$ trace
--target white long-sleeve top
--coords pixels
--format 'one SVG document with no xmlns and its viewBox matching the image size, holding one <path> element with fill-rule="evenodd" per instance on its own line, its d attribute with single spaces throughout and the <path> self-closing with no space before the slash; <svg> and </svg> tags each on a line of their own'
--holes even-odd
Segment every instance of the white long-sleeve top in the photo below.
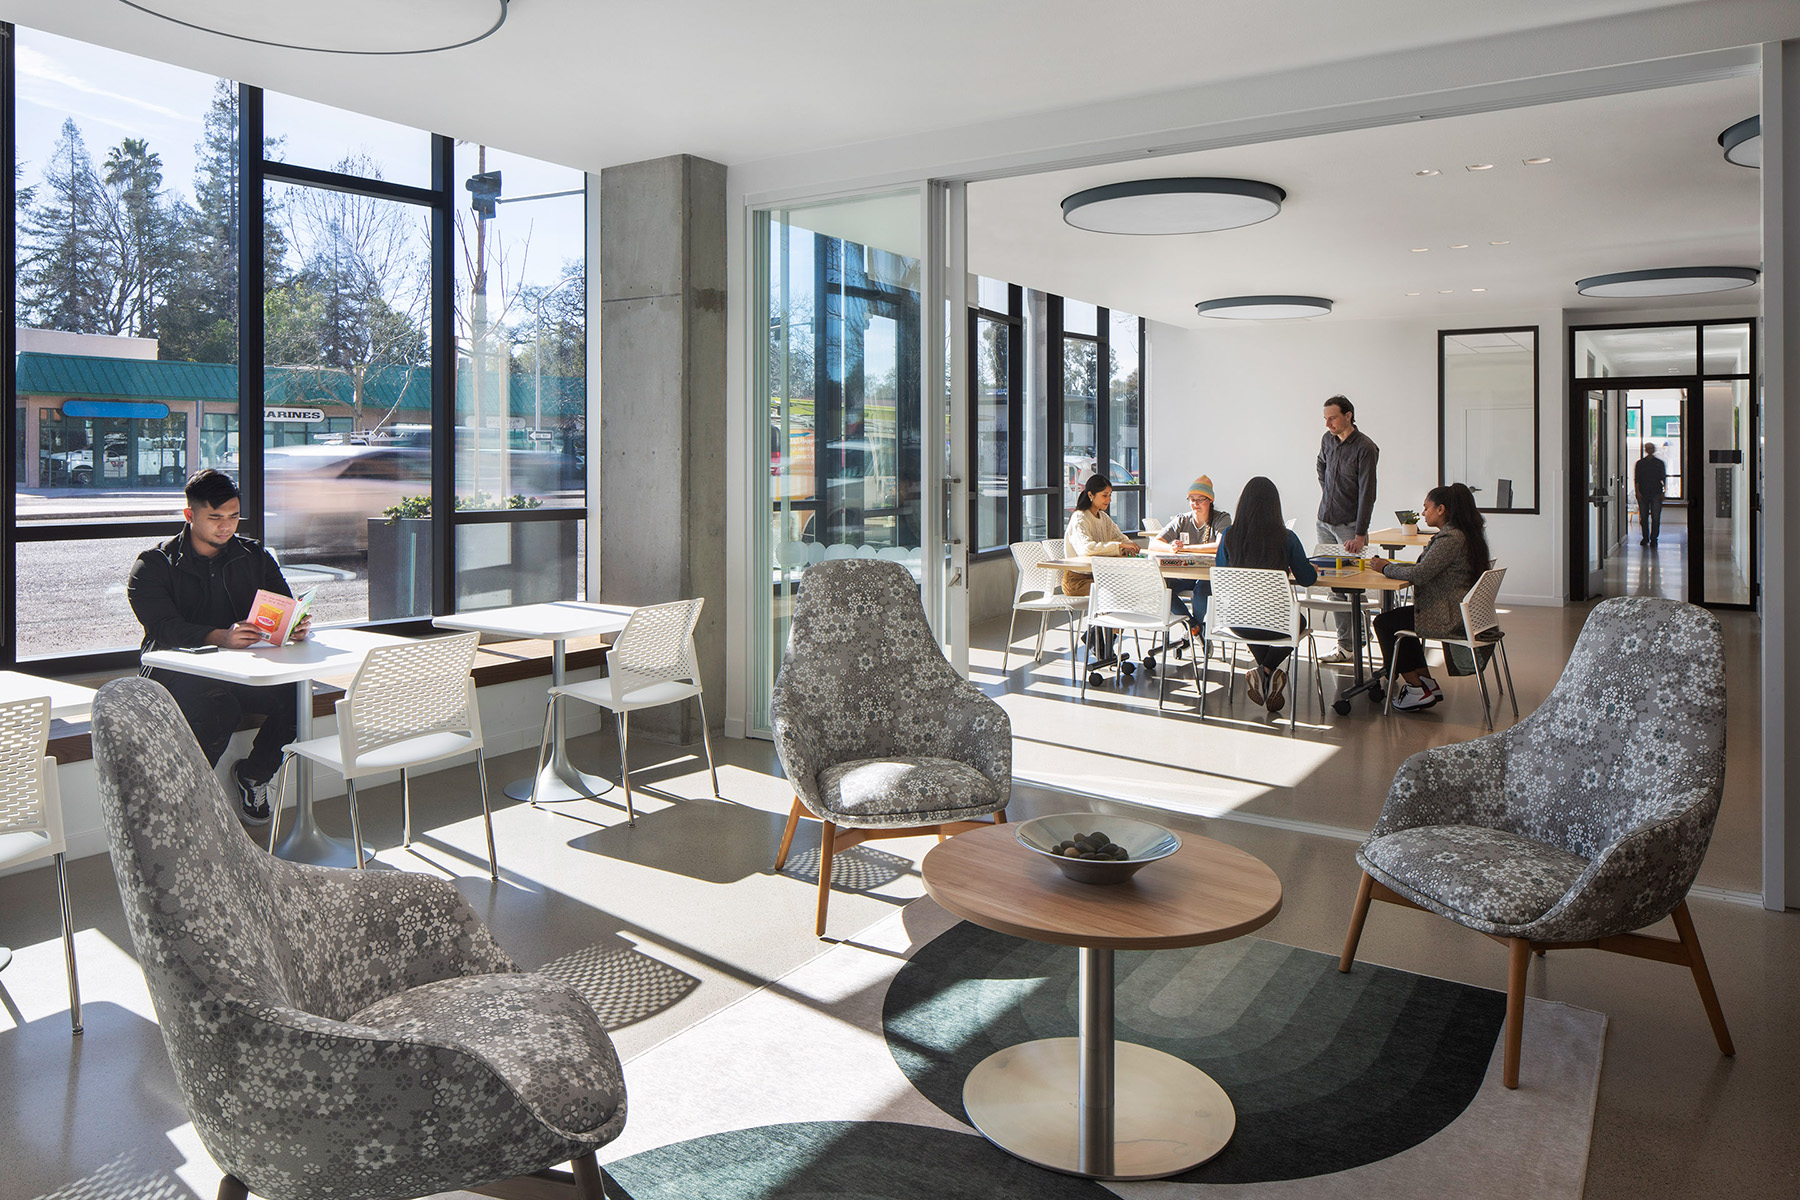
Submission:
<svg viewBox="0 0 1800 1200">
<path fill-rule="evenodd" d="M 1073 557 L 1107 557 L 1122 556 L 1125 545 L 1130 541 L 1107 513 L 1096 508 L 1072 512 L 1066 532 L 1067 550 Z"/>
</svg>

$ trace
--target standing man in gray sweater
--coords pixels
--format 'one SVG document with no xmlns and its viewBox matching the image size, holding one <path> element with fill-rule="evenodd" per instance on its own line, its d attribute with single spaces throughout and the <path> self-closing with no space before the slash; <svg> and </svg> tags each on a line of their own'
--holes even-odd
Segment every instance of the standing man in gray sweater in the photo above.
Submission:
<svg viewBox="0 0 1800 1200">
<path fill-rule="evenodd" d="M 1326 428 L 1317 460 L 1317 472 L 1322 494 L 1317 516 L 1317 536 L 1321 543 L 1339 542 L 1351 553 L 1358 553 L 1366 546 L 1376 494 L 1377 445 L 1355 425 L 1354 406 L 1345 396 L 1335 395 L 1324 401 L 1323 414 Z M 1349 663 L 1352 658 L 1351 613 L 1336 613 L 1339 649 L 1320 661 L 1333 664 Z"/>
</svg>

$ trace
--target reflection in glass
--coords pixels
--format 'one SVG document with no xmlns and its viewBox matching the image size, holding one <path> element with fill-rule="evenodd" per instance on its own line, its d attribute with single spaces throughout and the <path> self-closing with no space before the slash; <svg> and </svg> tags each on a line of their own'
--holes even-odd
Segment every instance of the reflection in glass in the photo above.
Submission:
<svg viewBox="0 0 1800 1200">
<path fill-rule="evenodd" d="M 1483 510 L 1533 510 L 1537 508 L 1537 375 L 1536 328 L 1487 331 L 1442 331 L 1441 336 L 1441 447 L 1444 482 L 1465 482 Z"/>
<path fill-rule="evenodd" d="M 1106 472 L 1100 464 L 1097 445 L 1098 427 L 1099 346 L 1097 342 L 1066 338 L 1063 343 L 1063 466 L 1065 515 L 1072 510 L 1077 496 L 1091 475 Z"/>
<path fill-rule="evenodd" d="M 1022 525 L 1021 536 L 1023 540 L 1039 541 L 1052 538 L 1059 538 L 1063 535 L 1064 527 L 1060 520 L 1055 529 L 1051 529 L 1051 509 L 1052 497 L 1046 493 L 1022 495 Z"/>
<path fill-rule="evenodd" d="M 1043 378 L 1047 341 L 1046 294 L 1038 291 L 1025 290 L 1025 375 L 1022 405 L 1023 410 L 1021 488 L 1057 487 L 1056 469 L 1049 460 L 1052 453 L 1046 389 Z"/>
<path fill-rule="evenodd" d="M 1143 484 L 1142 402 L 1139 365 L 1139 318 L 1126 313 L 1112 312 L 1110 316 L 1109 431 L 1109 468 L 1114 486 Z"/>
<path fill-rule="evenodd" d="M 1064 333 L 1094 337 L 1098 336 L 1098 310 L 1095 305 L 1082 301 L 1071 299 L 1064 299 Z"/>
<path fill-rule="evenodd" d="M 1009 386 L 1012 328 L 1008 324 L 983 317 L 976 320 L 976 336 L 973 351 L 975 362 L 975 444 L 973 448 L 977 477 L 975 534 L 978 551 L 1004 546 L 1008 539 Z"/>
<path fill-rule="evenodd" d="M 1585 364 L 1588 377 L 1691 375 L 1697 374 L 1698 342 L 1696 326 L 1690 324 L 1677 326 L 1580 330 L 1575 332 L 1575 362 Z"/>
<path fill-rule="evenodd" d="M 1708 375 L 1751 374 L 1753 369 L 1750 356 L 1750 324 L 1746 323 L 1704 326 L 1702 331 L 1704 350 L 1704 373 Z"/>
<path fill-rule="evenodd" d="M 543 520 L 458 525 L 456 532 L 457 611 L 465 612 L 498 607 L 585 598 L 585 521 L 575 519 Z"/>
<path fill-rule="evenodd" d="M 264 91 L 264 123 L 271 143 L 265 153 L 268 158 L 301 166 L 425 188 L 431 187 L 430 133 L 278 92 Z"/>
<path fill-rule="evenodd" d="M 999 313 L 1008 313 L 1010 309 L 1010 285 L 1004 281 L 981 276 L 977 280 L 977 306 L 982 309 Z"/>
</svg>

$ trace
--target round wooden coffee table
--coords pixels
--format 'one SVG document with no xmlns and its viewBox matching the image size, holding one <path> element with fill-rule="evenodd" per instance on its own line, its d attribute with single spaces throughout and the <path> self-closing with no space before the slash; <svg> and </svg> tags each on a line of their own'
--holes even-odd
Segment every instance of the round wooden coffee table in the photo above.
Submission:
<svg viewBox="0 0 1800 1200">
<path fill-rule="evenodd" d="M 1079 948 L 1079 1037 L 1037 1040 L 997 1051 L 972 1069 L 963 1089 L 964 1108 L 979 1131 L 1003 1150 L 1034 1164 L 1074 1175 L 1119 1180 L 1160 1178 L 1184 1172 L 1218 1154 L 1235 1130 L 1235 1111 L 1223 1088 L 1193 1065 L 1152 1048 L 1113 1039 L 1113 951 L 1189 947 L 1229 940 L 1261 928 L 1281 910 L 1282 888 L 1276 873 L 1254 856 L 1211 839 L 1183 833 L 1181 849 L 1117 885 L 1086 885 L 1066 879 L 1054 863 L 1019 844 L 1011 824 L 964 832 L 933 848 L 922 862 L 923 885 L 936 902 L 958 917 L 1009 935 Z M 1105 831 L 1105 816 L 1095 815 L 1094 828 Z"/>
</svg>

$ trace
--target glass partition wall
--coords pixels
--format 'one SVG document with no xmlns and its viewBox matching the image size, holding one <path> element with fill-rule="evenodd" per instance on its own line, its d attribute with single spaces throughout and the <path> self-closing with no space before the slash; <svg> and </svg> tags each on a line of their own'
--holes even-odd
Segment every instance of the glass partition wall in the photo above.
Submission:
<svg viewBox="0 0 1800 1200">
<path fill-rule="evenodd" d="M 266 539 L 295 589 L 319 588 L 316 611 L 327 623 L 417 619 L 452 610 L 580 596 L 583 582 L 586 461 L 586 207 L 584 174 L 63 38 L 8 26 L 0 45 L 13 172 L 8 180 L 5 337 L 14 411 L 7 462 L 9 628 L 4 628 L 4 665 L 55 658 L 62 669 L 112 669 L 131 663 L 141 634 L 123 590 L 135 554 L 180 531 L 183 480 L 202 466 L 230 473 L 244 492 L 244 534 Z"/>
<path fill-rule="evenodd" d="M 794 208 L 757 210 L 753 215 L 755 327 L 766 331 L 751 347 L 756 456 L 755 505 L 769 516 L 758 523 L 749 566 L 753 587 L 749 729 L 767 733 L 769 692 L 781 659 L 800 577 L 808 565 L 828 558 L 859 557 L 896 560 L 923 582 L 927 491 L 924 480 L 922 199 L 917 189 Z"/>
</svg>

